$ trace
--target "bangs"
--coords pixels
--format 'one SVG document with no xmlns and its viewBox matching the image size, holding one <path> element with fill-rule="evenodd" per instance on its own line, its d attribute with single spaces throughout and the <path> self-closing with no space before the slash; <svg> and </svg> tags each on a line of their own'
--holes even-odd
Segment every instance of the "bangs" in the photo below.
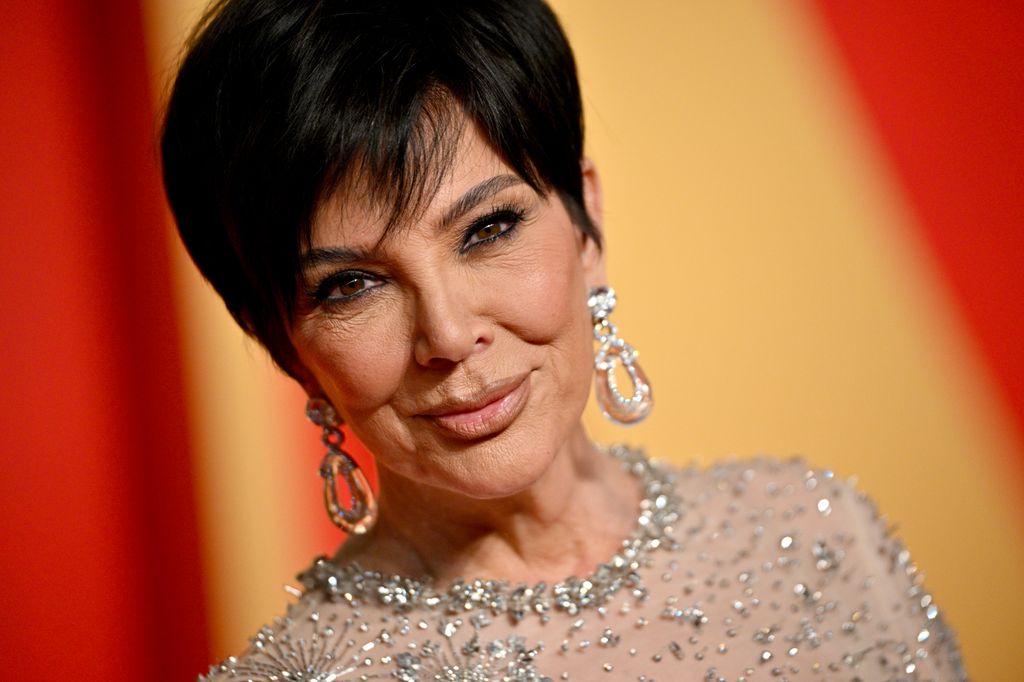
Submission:
<svg viewBox="0 0 1024 682">
<path fill-rule="evenodd" d="M 378 209 L 383 225 L 381 241 L 396 230 L 417 220 L 434 198 L 455 162 L 460 142 L 468 126 L 472 125 L 459 103 L 446 88 L 438 87 L 429 88 L 408 110 L 396 113 L 401 117 L 374 129 L 348 131 L 347 144 L 343 144 L 322 180 L 313 213 L 327 201 L 339 201 L 343 204 L 347 198 L 357 196 L 359 201 Z M 303 236 L 304 249 L 311 249 L 312 217 Z"/>
</svg>

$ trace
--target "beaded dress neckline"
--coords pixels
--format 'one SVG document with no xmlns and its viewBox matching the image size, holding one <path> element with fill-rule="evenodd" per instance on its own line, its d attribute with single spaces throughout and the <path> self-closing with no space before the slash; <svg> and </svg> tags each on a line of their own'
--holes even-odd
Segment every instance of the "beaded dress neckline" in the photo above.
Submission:
<svg viewBox="0 0 1024 682">
<path fill-rule="evenodd" d="M 608 451 L 642 482 L 643 493 L 635 528 L 616 554 L 585 577 L 571 577 L 554 584 L 513 584 L 500 580 L 459 580 L 441 589 L 426 580 L 367 571 L 354 564 L 339 566 L 322 557 L 298 577 L 305 590 L 283 617 L 257 632 L 247 653 L 213 666 L 204 680 L 339 682 L 398 680 L 402 682 L 532 682 L 613 680 L 737 682 L 803 680 L 966 680 L 957 644 L 907 552 L 865 496 L 827 471 L 812 471 L 804 462 L 763 458 L 718 464 L 708 469 L 680 469 L 647 460 L 640 451 L 615 446 Z"/>
<path fill-rule="evenodd" d="M 530 585 L 490 579 L 456 580 L 447 590 L 435 591 L 431 581 L 364 570 L 356 562 L 340 567 L 324 557 L 319 558 L 298 578 L 307 591 L 320 591 L 330 599 L 355 604 L 372 600 L 401 611 L 422 608 L 441 613 L 459 613 L 481 608 L 494 615 L 508 615 L 514 624 L 533 614 L 546 622 L 553 610 L 561 610 L 573 616 L 583 610 L 600 606 L 622 589 L 629 589 L 635 598 L 644 598 L 645 588 L 638 572 L 650 553 L 664 546 L 674 550 L 673 527 L 680 517 L 679 502 L 669 473 L 645 457 L 642 452 L 621 446 L 613 446 L 607 451 L 641 481 L 643 493 L 635 526 L 629 537 L 623 540 L 620 551 L 588 576 L 580 577 L 572 576 L 549 587 L 545 581 Z"/>
</svg>

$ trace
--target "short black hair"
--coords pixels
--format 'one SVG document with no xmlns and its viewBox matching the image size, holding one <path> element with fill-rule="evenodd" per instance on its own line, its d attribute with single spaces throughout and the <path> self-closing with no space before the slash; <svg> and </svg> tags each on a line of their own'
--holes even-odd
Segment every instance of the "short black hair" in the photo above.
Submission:
<svg viewBox="0 0 1024 682">
<path fill-rule="evenodd" d="M 294 353 L 287 334 L 297 298 L 301 252 L 309 245 L 311 226 L 320 202 L 352 177 L 366 184 L 374 201 L 393 207 L 388 229 L 431 197 L 453 157 L 459 122 L 469 120 L 517 174 L 539 193 L 556 193 L 581 231 L 600 246 L 600 236 L 584 208 L 580 161 L 583 154 L 582 106 L 573 54 L 553 12 L 542 0 L 219 0 L 208 10 L 189 42 L 166 109 L 161 145 L 165 189 L 181 236 L 194 262 L 221 297 L 239 325 L 263 344 L 282 368 L 292 372 Z"/>
</svg>

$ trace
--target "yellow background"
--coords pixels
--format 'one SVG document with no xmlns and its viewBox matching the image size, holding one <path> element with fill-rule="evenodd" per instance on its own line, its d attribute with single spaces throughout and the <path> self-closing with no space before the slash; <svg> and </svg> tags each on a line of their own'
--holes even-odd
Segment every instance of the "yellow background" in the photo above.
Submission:
<svg viewBox="0 0 1024 682">
<path fill-rule="evenodd" d="M 654 388 L 658 406 L 647 423 L 627 431 L 607 425 L 591 407 L 585 420 L 596 439 L 646 445 L 651 454 L 681 463 L 755 454 L 804 455 L 815 465 L 858 477 L 906 540 L 938 601 L 961 636 L 968 668 L 976 679 L 1005 679 L 1001 661 L 1024 629 L 1024 568 L 1016 471 L 1004 465 L 1020 456 L 1009 418 L 915 228 L 913 211 L 904 200 L 825 32 L 804 3 L 707 0 L 630 3 L 607 0 L 555 0 L 555 4 L 577 53 L 586 109 L 589 151 L 603 174 L 610 279 L 621 299 L 615 322 L 637 348 Z M 303 398 L 236 329 L 172 240 L 178 263 L 178 286 L 195 442 L 197 487 L 215 656 L 238 652 L 249 634 L 282 610 L 280 587 L 317 551 L 326 551 L 306 519 L 319 510 L 314 460 L 293 455 L 316 437 L 300 418 Z M 180 44 L 202 3 L 186 0 L 147 0 L 154 81 L 162 93 Z"/>
</svg>

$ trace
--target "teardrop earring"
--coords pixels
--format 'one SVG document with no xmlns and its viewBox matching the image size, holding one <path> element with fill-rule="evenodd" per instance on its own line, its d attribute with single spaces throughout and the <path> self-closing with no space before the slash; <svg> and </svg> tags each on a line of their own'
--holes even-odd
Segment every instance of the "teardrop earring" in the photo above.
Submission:
<svg viewBox="0 0 1024 682">
<path fill-rule="evenodd" d="M 306 406 L 306 415 L 309 420 L 323 429 L 322 441 L 328 449 L 320 465 L 320 474 L 324 481 L 324 499 L 329 518 L 334 524 L 347 533 L 359 535 L 367 532 L 375 522 L 377 515 L 377 501 L 368 480 L 356 461 L 342 447 L 344 436 L 340 429 L 340 421 L 334 408 L 327 399 L 310 397 Z M 350 505 L 347 509 L 340 503 L 337 488 L 337 480 L 340 475 L 344 480 L 350 492 Z"/>
<path fill-rule="evenodd" d="M 647 417 L 653 407 L 653 394 L 646 376 L 636 359 L 638 354 L 635 349 L 619 337 L 617 327 L 608 319 L 617 302 L 614 290 L 609 287 L 597 287 L 590 291 L 587 303 L 591 313 L 596 341 L 600 344 L 594 360 L 595 374 L 595 393 L 598 405 L 607 419 L 623 425 L 635 424 Z M 620 363 L 626 371 L 633 386 L 632 396 L 626 397 L 620 390 L 615 375 L 615 366 Z"/>
</svg>

